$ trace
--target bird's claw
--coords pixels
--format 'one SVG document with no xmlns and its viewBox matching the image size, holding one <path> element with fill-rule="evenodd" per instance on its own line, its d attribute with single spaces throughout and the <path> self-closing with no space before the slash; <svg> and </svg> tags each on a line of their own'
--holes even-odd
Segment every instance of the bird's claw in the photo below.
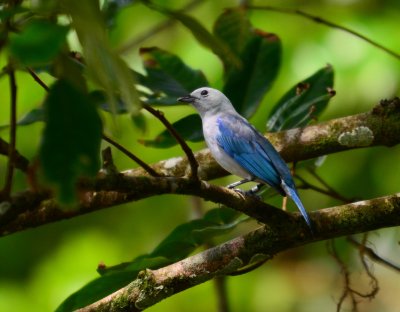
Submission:
<svg viewBox="0 0 400 312">
<path fill-rule="evenodd" d="M 262 200 L 262 197 L 258 195 L 254 192 L 254 190 L 245 191 L 241 189 L 235 188 L 232 190 L 238 193 L 244 197 L 249 196 L 257 198 L 258 200 Z"/>
</svg>

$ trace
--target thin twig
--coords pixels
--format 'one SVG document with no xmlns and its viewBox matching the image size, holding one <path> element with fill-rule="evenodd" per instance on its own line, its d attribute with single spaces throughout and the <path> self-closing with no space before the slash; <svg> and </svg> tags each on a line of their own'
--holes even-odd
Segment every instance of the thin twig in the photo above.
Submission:
<svg viewBox="0 0 400 312">
<path fill-rule="evenodd" d="M 366 273 L 370 279 L 371 290 L 369 292 L 363 293 L 351 287 L 350 273 L 346 265 L 340 257 L 337 251 L 333 240 L 328 241 L 328 251 L 339 265 L 344 278 L 345 285 L 341 296 L 337 305 L 337 311 L 340 311 L 345 299 L 348 297 L 350 297 L 352 304 L 352 311 L 358 311 L 358 301 L 356 300 L 356 296 L 361 298 L 372 299 L 375 297 L 379 290 L 379 284 L 377 279 L 371 271 L 365 259 L 366 252 L 367 246 L 366 248 L 368 233 L 364 233 L 362 243 L 357 242 L 352 236 L 348 236 L 347 240 L 358 248 L 361 262 L 364 269 Z"/>
<path fill-rule="evenodd" d="M 352 202 L 349 199 L 343 196 L 332 189 L 330 188 L 327 190 L 326 190 L 311 183 L 307 181 L 303 178 L 301 176 L 297 176 L 295 177 L 303 183 L 304 184 L 298 187 L 301 188 L 310 189 L 325 195 L 329 196 L 338 200 L 339 200 L 344 203 L 347 203 Z"/>
<path fill-rule="evenodd" d="M 375 297 L 379 290 L 379 284 L 377 279 L 373 274 L 370 269 L 365 259 L 365 255 L 364 248 L 359 248 L 359 253 L 361 262 L 365 271 L 370 279 L 371 288 L 370 292 L 364 294 L 353 290 L 357 295 L 363 298 L 373 299 Z M 369 233 L 368 232 L 363 234 L 362 246 L 366 247 L 368 235 Z"/>
<path fill-rule="evenodd" d="M 2 191 L 2 195 L 6 198 L 10 198 L 11 191 L 15 165 L 16 153 L 16 137 L 17 115 L 17 88 L 15 76 L 15 71 L 10 61 L 7 69 L 9 77 L 10 85 L 10 140 L 8 154 L 8 158 L 6 178 L 4 187 Z"/>
<path fill-rule="evenodd" d="M 399 273 L 400 273 L 400 265 L 394 263 L 389 260 L 383 258 L 376 253 L 373 249 L 362 244 L 357 241 L 354 237 L 348 235 L 347 239 L 350 243 L 357 247 L 362 253 L 373 261 L 394 270 Z"/>
<path fill-rule="evenodd" d="M 217 311 L 220 312 L 228 312 L 230 311 L 229 304 L 226 281 L 227 283 L 227 277 L 225 276 L 216 276 L 214 279 L 214 284 L 217 296 L 218 302 L 218 307 Z"/>
<path fill-rule="evenodd" d="M 158 173 L 152 168 L 147 164 L 120 144 L 110 138 L 103 133 L 102 136 L 103 140 L 104 140 L 111 144 L 126 155 L 127 156 L 134 161 L 139 165 L 147 172 L 152 176 L 155 177 L 161 177 L 162 175 Z"/>
<path fill-rule="evenodd" d="M 342 200 L 344 203 L 348 203 L 353 202 L 358 200 L 360 199 L 355 197 L 353 198 L 349 198 L 342 195 L 326 182 L 315 170 L 309 169 L 308 172 L 315 178 L 332 194 L 338 199 Z"/>
<path fill-rule="evenodd" d="M 335 311 L 340 312 L 343 304 L 346 298 L 349 296 L 351 300 L 352 304 L 352 311 L 357 311 L 357 303 L 354 292 L 352 290 L 350 285 L 351 283 L 350 277 L 350 273 L 347 267 L 343 261 L 340 257 L 336 249 L 335 243 L 334 239 L 327 241 L 327 245 L 328 251 L 338 264 L 340 268 L 343 275 L 344 281 L 344 288 L 342 293 L 337 304 L 337 309 Z"/>
<path fill-rule="evenodd" d="M 145 104 L 143 107 L 145 109 L 153 115 L 163 123 L 163 124 L 170 133 L 180 145 L 182 149 L 185 153 L 188 159 L 191 170 L 190 177 L 191 179 L 198 180 L 198 163 L 191 149 L 190 148 L 180 135 L 173 127 L 169 121 L 167 120 L 162 112 L 150 106 Z"/>
<path fill-rule="evenodd" d="M 328 190 L 332 193 L 339 195 L 340 195 L 337 191 L 332 188 L 321 176 L 317 174 L 315 170 L 309 169 L 308 172 L 315 178 Z"/>
<path fill-rule="evenodd" d="M 260 10 L 271 11 L 301 16 L 308 19 L 321 24 L 325 25 L 329 27 L 338 29 L 351 34 L 386 52 L 387 53 L 400 60 L 400 54 L 388 48 L 365 36 L 351 29 L 337 24 L 317 16 L 308 13 L 297 9 L 284 8 L 271 6 L 257 6 L 249 5 L 245 8 L 252 10 Z"/>
<path fill-rule="evenodd" d="M 24 172 L 27 172 L 29 164 L 29 160 L 18 152 L 19 151 L 15 150 L 15 157 L 14 162 L 15 168 L 19 169 Z M 9 143 L 0 138 L 0 155 L 3 155 L 8 156 L 9 154 L 10 147 Z"/>
<path fill-rule="evenodd" d="M 45 89 L 48 93 L 50 89 L 40 78 L 31 68 L 27 67 L 27 70 L 36 82 L 44 89 Z"/>
</svg>

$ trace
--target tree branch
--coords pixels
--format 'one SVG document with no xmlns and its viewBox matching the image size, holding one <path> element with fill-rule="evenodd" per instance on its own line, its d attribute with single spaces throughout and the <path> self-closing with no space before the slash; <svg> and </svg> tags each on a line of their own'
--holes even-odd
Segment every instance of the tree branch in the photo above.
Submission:
<svg viewBox="0 0 400 312">
<path fill-rule="evenodd" d="M 139 311 L 147 308 L 168 297 L 209 280 L 214 277 L 229 274 L 252 264 L 256 257 L 270 259 L 279 252 L 310 243 L 344 235 L 348 235 L 375 230 L 380 228 L 400 225 L 400 193 L 394 195 L 321 210 L 311 214 L 315 225 L 315 236 L 311 236 L 305 227 L 300 227 L 301 216 L 297 214 L 293 219 L 297 221 L 297 225 L 292 223 L 292 218 L 282 219 L 281 223 L 269 222 L 264 226 L 252 232 L 168 266 L 155 270 L 143 270 L 132 283 L 101 300 L 91 305 L 79 310 L 80 312 L 99 311 Z"/>
<path fill-rule="evenodd" d="M 400 54 L 390 49 L 367 37 L 358 32 L 346 27 L 337 24 L 322 18 L 300 10 L 296 9 L 285 8 L 270 6 L 257 6 L 247 5 L 246 8 L 252 10 L 258 10 L 271 11 L 289 14 L 297 15 L 313 21 L 320 24 L 327 26 L 331 28 L 339 29 L 365 41 L 375 47 L 379 49 L 400 60 Z"/>
<path fill-rule="evenodd" d="M 76 211 L 63 211 L 51 197 L 50 193 L 35 193 L 28 191 L 13 196 L 10 204 L 13 212 L 13 216 L 7 213 L 0 216 L 0 236 L 9 234 L 29 228 L 91 212 L 97 210 L 162 194 L 171 194 L 194 195 L 241 211 L 261 221 L 271 220 L 272 216 L 289 217 L 285 213 L 251 197 L 243 198 L 235 192 L 204 182 L 193 181 L 179 176 L 184 176 L 189 165 L 186 158 L 176 158 L 161 162 L 152 166 L 156 171 L 169 176 L 174 175 L 179 177 L 151 177 L 141 168 L 114 175 L 99 174 L 98 178 L 93 182 L 83 181 L 79 186 L 80 202 Z M 288 131 L 267 135 L 287 161 L 307 159 L 343 150 L 367 146 L 383 145 L 390 146 L 400 143 L 400 101 L 397 99 L 392 101 L 384 101 L 370 112 L 338 119 L 300 129 L 293 129 Z M 205 181 L 226 174 L 215 162 L 207 150 L 196 153 L 197 159 L 201 165 L 199 174 Z"/>
<path fill-rule="evenodd" d="M 193 180 L 198 180 L 198 163 L 191 149 L 180 135 L 174 128 L 171 123 L 167 120 L 162 112 L 150 106 L 145 104 L 143 108 L 152 114 L 162 122 L 162 123 L 179 144 L 186 155 L 190 166 L 190 178 L 195 179 Z"/>
<path fill-rule="evenodd" d="M 338 152 L 357 148 L 377 146 L 393 146 L 400 143 L 400 99 L 396 98 L 392 100 L 383 100 L 369 112 L 335 119 L 303 128 L 298 128 L 276 133 L 268 133 L 266 136 L 280 153 L 286 162 L 298 161 L 310 159 L 320 156 Z M 199 177 L 204 180 L 210 180 L 227 175 L 227 172 L 220 167 L 211 156 L 208 149 L 207 148 L 194 154 L 199 164 Z M 188 171 L 189 167 L 187 159 L 180 157 L 176 157 L 171 159 L 161 161 L 152 165 L 155 170 L 167 176 L 184 176 Z M 128 175 L 137 176 L 146 175 L 146 172 L 140 168 L 125 171 L 124 173 Z"/>
<path fill-rule="evenodd" d="M 9 76 L 10 88 L 10 142 L 8 148 L 8 158 L 6 178 L 4 188 L 0 192 L 0 198 L 4 198 L 8 199 L 11 195 L 13 177 L 14 177 L 15 160 L 16 156 L 16 138 L 17 116 L 17 88 L 15 74 L 15 68 L 14 70 L 13 65 L 10 60 L 7 67 L 7 71 Z"/>
<path fill-rule="evenodd" d="M 14 160 L 15 168 L 19 169 L 25 173 L 28 169 L 29 164 L 29 160 L 18 152 L 17 150 L 14 150 Z M 10 147 L 9 143 L 0 138 L 0 155 L 3 155 L 8 156 L 9 151 Z"/>
<path fill-rule="evenodd" d="M 122 152 L 144 169 L 148 174 L 154 177 L 160 177 L 161 175 L 156 172 L 153 168 L 143 161 L 138 157 L 132 153 L 127 149 L 103 133 L 102 135 L 102 139 L 109 143 Z"/>
</svg>

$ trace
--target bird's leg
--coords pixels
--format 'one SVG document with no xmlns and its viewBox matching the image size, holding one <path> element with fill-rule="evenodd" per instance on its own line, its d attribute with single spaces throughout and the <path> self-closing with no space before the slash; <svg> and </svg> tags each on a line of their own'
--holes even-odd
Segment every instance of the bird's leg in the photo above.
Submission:
<svg viewBox="0 0 400 312">
<path fill-rule="evenodd" d="M 238 186 L 248 182 L 252 182 L 252 180 L 250 179 L 244 179 L 239 181 L 238 181 L 228 185 L 227 188 L 232 189 L 242 195 L 247 196 L 254 196 L 261 200 L 261 196 L 258 196 L 256 193 L 260 190 L 263 185 L 262 183 L 258 184 L 252 188 L 250 190 L 246 191 L 236 188 Z"/>
<path fill-rule="evenodd" d="M 284 196 L 282 200 L 282 209 L 283 211 L 287 211 L 287 198 L 289 197 L 285 196 Z"/>
<path fill-rule="evenodd" d="M 251 195 L 253 195 L 260 191 L 260 190 L 264 184 L 260 183 L 250 189 L 247 193 Z"/>
<path fill-rule="evenodd" d="M 238 186 L 251 181 L 252 180 L 247 179 L 243 179 L 243 180 L 238 181 L 230 184 L 226 186 L 227 188 L 232 189 L 237 187 Z"/>
<path fill-rule="evenodd" d="M 250 179 L 245 179 L 229 184 L 227 187 L 227 188 L 232 189 L 240 194 L 244 196 L 250 195 L 254 195 L 250 192 L 252 191 L 246 191 L 236 188 L 238 186 L 251 181 Z"/>
</svg>

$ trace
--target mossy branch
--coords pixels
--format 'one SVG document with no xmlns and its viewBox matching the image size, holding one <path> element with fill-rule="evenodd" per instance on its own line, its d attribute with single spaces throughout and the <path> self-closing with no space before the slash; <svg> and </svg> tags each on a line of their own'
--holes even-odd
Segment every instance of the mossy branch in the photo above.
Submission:
<svg viewBox="0 0 400 312">
<path fill-rule="evenodd" d="M 298 214 L 292 218 L 282 219 L 278 222 L 270 222 L 254 231 L 165 267 L 155 270 L 143 270 L 130 284 L 99 301 L 79 310 L 80 312 L 99 311 L 141 311 L 172 295 L 207 281 L 217 276 L 233 274 L 250 266 L 256 261 L 272 259 L 277 253 L 296 247 L 317 241 L 374 230 L 384 227 L 396 226 L 400 225 L 400 193 L 393 195 L 320 210 L 310 214 L 315 224 L 315 232 L 312 236 L 305 227 L 299 226 L 302 217 Z"/>
</svg>

